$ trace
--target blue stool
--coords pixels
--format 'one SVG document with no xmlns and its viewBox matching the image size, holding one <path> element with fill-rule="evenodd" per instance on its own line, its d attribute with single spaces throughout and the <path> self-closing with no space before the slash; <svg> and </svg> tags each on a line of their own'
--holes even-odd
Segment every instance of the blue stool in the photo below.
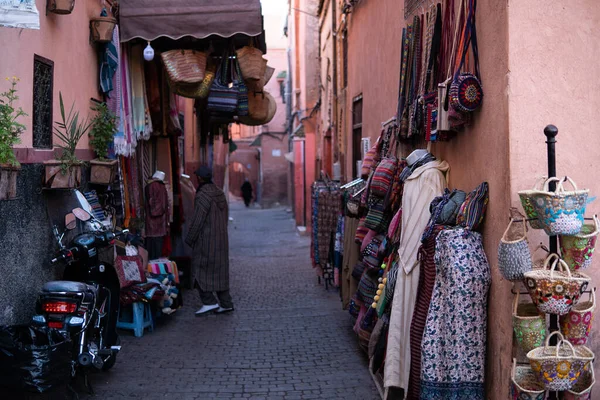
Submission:
<svg viewBox="0 0 600 400">
<path fill-rule="evenodd" d="M 119 317 L 117 323 L 117 328 L 124 329 L 133 330 L 135 338 L 143 336 L 144 330 L 146 327 L 151 333 L 154 329 L 154 323 L 150 304 L 146 302 L 136 302 L 131 305 L 125 307 L 121 306 L 119 310 Z"/>
</svg>

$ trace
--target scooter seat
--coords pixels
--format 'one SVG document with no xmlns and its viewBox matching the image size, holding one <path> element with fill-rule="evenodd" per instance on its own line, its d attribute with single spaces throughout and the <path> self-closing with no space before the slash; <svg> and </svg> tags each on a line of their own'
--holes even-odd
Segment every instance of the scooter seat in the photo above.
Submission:
<svg viewBox="0 0 600 400">
<path fill-rule="evenodd" d="M 51 281 L 44 284 L 42 288 L 42 292 L 56 292 L 79 293 L 84 293 L 90 290 L 90 286 L 84 283 L 72 281 Z"/>
</svg>

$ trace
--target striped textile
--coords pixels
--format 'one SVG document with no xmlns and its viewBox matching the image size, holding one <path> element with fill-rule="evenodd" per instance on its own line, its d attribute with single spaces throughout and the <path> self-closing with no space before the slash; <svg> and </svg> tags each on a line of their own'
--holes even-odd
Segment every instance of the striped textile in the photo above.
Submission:
<svg viewBox="0 0 600 400">
<path fill-rule="evenodd" d="M 84 193 L 84 196 L 90 204 L 92 208 L 92 213 L 94 218 L 99 219 L 97 220 L 102 221 L 105 219 L 105 215 L 101 205 L 100 205 L 97 193 L 94 189 L 92 191 Z"/>
<path fill-rule="evenodd" d="M 436 238 L 440 231 L 444 229 L 443 226 L 436 225 L 431 234 L 421 247 L 419 251 L 420 265 L 420 272 L 416 303 L 411 324 L 410 331 L 411 363 L 407 400 L 419 400 L 420 396 L 421 356 L 421 348 L 422 340 L 436 277 L 436 269 L 434 257 L 435 253 Z"/>
<path fill-rule="evenodd" d="M 161 259 L 157 260 L 150 260 L 147 266 L 147 271 L 152 274 L 161 275 L 174 274 L 175 283 L 179 284 L 179 274 L 177 266 L 175 262 L 165 259 Z"/>
<path fill-rule="evenodd" d="M 382 198 L 386 197 L 392 185 L 393 179 L 396 173 L 398 165 L 398 161 L 394 158 L 383 158 L 377 167 L 371 181 L 370 189 L 372 195 Z"/>
<path fill-rule="evenodd" d="M 377 200 L 369 209 L 368 213 L 366 217 L 365 225 L 367 228 L 379 233 L 385 232 L 389 224 L 389 219 L 385 211 L 384 200 Z"/>
<path fill-rule="evenodd" d="M 475 190 L 468 194 L 457 215 L 457 225 L 461 226 L 471 231 L 476 231 L 483 221 L 489 200 L 489 186 L 487 182 L 482 182 Z"/>
</svg>

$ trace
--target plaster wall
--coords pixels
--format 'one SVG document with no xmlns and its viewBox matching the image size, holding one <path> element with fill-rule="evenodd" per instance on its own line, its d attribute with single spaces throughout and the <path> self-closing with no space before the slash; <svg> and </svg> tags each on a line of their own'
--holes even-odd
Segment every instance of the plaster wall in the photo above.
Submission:
<svg viewBox="0 0 600 400">
<path fill-rule="evenodd" d="M 28 115 L 21 121 L 27 128 L 22 137 L 22 143 L 16 147 L 31 148 L 32 144 L 33 76 L 34 54 L 54 61 L 53 110 L 53 121 L 60 121 L 59 92 L 62 92 L 67 112 L 74 103 L 82 118 L 92 113 L 89 109 L 91 105 L 90 98 L 99 98 L 99 70 L 96 46 L 89 41 L 89 22 L 91 18 L 99 15 L 101 7 L 100 2 L 88 1 L 77 1 L 71 15 L 45 14 L 46 0 L 37 0 L 36 5 L 40 15 L 40 30 L 20 29 L 0 27 L 0 46 L 2 53 L 0 60 L 0 91 L 4 91 L 8 85 L 4 78 L 15 76 L 21 79 L 17 86 L 19 99 L 18 103 Z M 88 138 L 86 134 L 78 144 L 78 148 L 85 150 L 88 146 Z M 36 155 L 29 153 L 19 153 L 20 161 L 26 162 Z M 35 150 L 39 153 L 48 153 L 50 150 Z"/>
<path fill-rule="evenodd" d="M 547 174 L 546 144 L 543 130 L 546 125 L 555 124 L 559 130 L 556 147 L 557 176 L 571 176 L 580 188 L 590 188 L 590 197 L 600 196 L 600 182 L 595 175 L 600 154 L 600 138 L 593 122 L 600 105 L 600 67 L 597 62 L 600 57 L 600 8 L 594 0 L 575 0 L 567 4 L 537 0 L 525 2 L 510 0 L 508 4 L 509 71 L 508 90 L 510 122 L 510 166 L 511 180 L 510 205 L 520 207 L 517 191 L 532 188 L 536 177 Z M 596 318 L 593 326 L 591 348 L 596 354 L 600 354 L 600 320 Z M 592 277 L 592 288 L 600 284 L 600 259 L 596 258 L 586 273 Z M 547 237 L 539 232 L 529 230 L 529 242 L 535 245 L 541 241 L 547 242 Z M 596 200 L 588 206 L 586 217 L 600 212 L 600 202 Z M 600 371 L 596 362 L 595 370 L 597 375 Z M 595 392 L 594 399 L 600 398 L 600 394 Z"/>
<path fill-rule="evenodd" d="M 271 79 L 265 86 L 265 90 L 269 92 L 275 99 L 277 107 L 276 113 L 273 119 L 267 124 L 261 127 L 261 132 L 271 132 L 282 133 L 286 131 L 286 110 L 280 84 L 281 80 L 277 78 L 278 74 L 287 71 L 288 67 L 287 62 L 287 54 L 285 49 L 270 49 L 265 58 L 267 58 L 269 66 L 275 69 L 275 71 Z"/>
</svg>

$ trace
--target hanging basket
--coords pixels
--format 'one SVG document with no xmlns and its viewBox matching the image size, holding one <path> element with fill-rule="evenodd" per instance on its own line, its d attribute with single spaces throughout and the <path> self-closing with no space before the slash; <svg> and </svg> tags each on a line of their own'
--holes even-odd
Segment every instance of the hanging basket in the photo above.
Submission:
<svg viewBox="0 0 600 400">
<path fill-rule="evenodd" d="M 569 313 L 560 317 L 560 321 L 561 331 L 567 340 L 575 345 L 586 345 L 592 326 L 596 304 L 595 289 L 592 289 L 590 295 L 590 299 L 584 302 L 580 302 L 574 306 Z"/>
<path fill-rule="evenodd" d="M 592 263 L 592 258 L 600 229 L 600 222 L 597 216 L 593 216 L 594 224 L 588 224 L 584 225 L 579 233 L 573 236 L 559 236 L 561 255 L 572 271 L 589 268 Z"/>
<path fill-rule="evenodd" d="M 236 51 L 236 54 L 244 80 L 252 80 L 257 81 L 265 77 L 265 73 L 267 60 L 263 59 L 263 54 L 261 50 L 255 47 L 250 46 L 246 46 Z"/>
<path fill-rule="evenodd" d="M 519 281 L 523 279 L 525 273 L 532 270 L 532 257 L 527 238 L 527 225 L 525 221 L 517 222 L 512 218 L 501 239 L 498 249 L 498 266 L 501 273 L 504 278 L 511 281 Z"/>
<path fill-rule="evenodd" d="M 582 375 L 576 384 L 569 390 L 563 394 L 563 400 L 592 400 L 591 393 L 592 389 L 595 384 L 595 375 L 593 365 L 590 364 L 589 368 L 583 371 Z"/>
<path fill-rule="evenodd" d="M 531 400 L 544 400 L 546 395 L 545 388 L 537 379 L 535 374 L 530 366 L 516 366 L 516 359 L 513 359 L 511 382 L 511 400 L 518 400 L 526 399 Z"/>
<path fill-rule="evenodd" d="M 93 42 L 100 43 L 108 43 L 112 41 L 114 29 L 117 23 L 116 19 L 112 17 L 95 17 L 90 20 L 90 35 Z"/>
<path fill-rule="evenodd" d="M 527 355 L 532 369 L 536 375 L 540 383 L 542 383 L 546 390 L 555 391 L 562 391 L 569 390 L 575 385 L 582 375 L 585 369 L 589 367 L 591 362 L 594 358 L 594 354 L 590 349 L 585 346 L 580 346 L 574 347 L 570 342 L 566 341 L 560 332 L 556 331 L 549 335 L 544 346 L 530 351 Z M 555 335 L 559 335 L 559 340 L 556 346 L 549 346 L 550 338 Z"/>
<path fill-rule="evenodd" d="M 194 50 L 177 49 L 179 50 L 172 50 L 161 53 L 161 57 L 170 82 L 175 85 L 180 84 L 199 84 L 204 80 L 207 62 L 207 53 Z"/>
<path fill-rule="evenodd" d="M 538 215 L 536 210 L 532 202 L 532 196 L 535 192 L 539 192 L 543 188 L 543 184 L 547 178 L 546 176 L 543 176 L 537 180 L 532 190 L 528 190 L 520 191 L 518 193 L 522 206 L 529 221 L 531 228 L 536 229 L 543 229 L 542 224 L 538 220 Z"/>
<path fill-rule="evenodd" d="M 534 191 L 531 195 L 531 201 L 535 208 L 538 220 L 545 231 L 549 235 L 575 235 L 579 233 L 583 225 L 589 189 L 579 190 L 572 179 L 565 177 L 565 179 L 553 178 L 546 180 L 542 191 Z M 563 182 L 566 180 L 571 184 L 574 190 L 570 191 L 563 190 Z M 558 182 L 555 192 L 549 192 L 549 184 L 554 181 Z"/>
<path fill-rule="evenodd" d="M 587 287 L 591 279 L 589 276 L 579 272 L 571 272 L 565 262 L 559 258 L 557 254 L 550 254 L 546 259 L 544 263 L 544 269 L 531 271 L 524 274 L 524 278 L 525 284 L 533 301 L 537 306 L 538 310 L 543 313 L 562 315 L 567 314 L 578 301 L 581 295 Z M 551 261 L 552 262 L 550 270 L 546 269 Z M 557 271 L 555 269 L 560 265 L 561 270 Z"/>
<path fill-rule="evenodd" d="M 541 314 L 533 303 L 525 303 L 519 304 L 519 292 L 517 291 L 513 301 L 513 327 L 519 347 L 526 353 L 534 349 L 543 345 L 547 333 L 546 320 L 545 315 Z"/>
<path fill-rule="evenodd" d="M 71 14 L 74 8 L 75 0 L 47 0 L 47 6 L 46 10 L 48 12 L 60 15 L 64 15 Z"/>
</svg>

